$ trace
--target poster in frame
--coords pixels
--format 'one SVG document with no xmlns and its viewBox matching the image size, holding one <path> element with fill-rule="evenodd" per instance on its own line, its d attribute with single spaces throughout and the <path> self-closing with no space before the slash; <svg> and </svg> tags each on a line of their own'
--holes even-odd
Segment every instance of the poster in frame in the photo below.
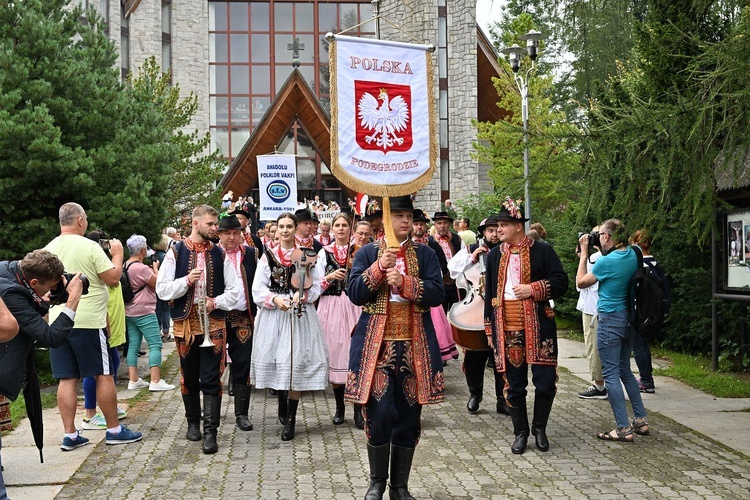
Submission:
<svg viewBox="0 0 750 500">
<path fill-rule="evenodd" d="M 724 288 L 728 290 L 750 294 L 750 208 L 731 211 L 726 214 L 723 234 L 724 264 Z"/>
</svg>

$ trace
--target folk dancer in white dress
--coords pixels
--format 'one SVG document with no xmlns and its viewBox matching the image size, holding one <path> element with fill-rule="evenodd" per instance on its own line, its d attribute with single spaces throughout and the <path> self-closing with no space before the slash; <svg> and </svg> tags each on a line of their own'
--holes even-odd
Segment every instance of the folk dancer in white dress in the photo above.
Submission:
<svg viewBox="0 0 750 500">
<path fill-rule="evenodd" d="M 253 298 L 258 307 L 250 373 L 251 380 L 257 389 L 271 388 L 278 391 L 279 403 L 279 421 L 285 426 L 281 436 L 282 442 L 294 439 L 297 408 L 302 391 L 324 390 L 328 384 L 328 354 L 323 330 L 313 303 L 320 295 L 325 263 L 319 261 L 311 270 L 311 287 L 302 291 L 294 289 L 292 285 L 293 266 L 292 254 L 296 247 L 294 235 L 297 224 L 297 218 L 292 213 L 282 213 L 277 220 L 277 232 L 280 244 L 273 249 L 267 249 L 259 262 L 252 288 Z M 300 300 L 305 307 L 300 314 Z"/>
</svg>

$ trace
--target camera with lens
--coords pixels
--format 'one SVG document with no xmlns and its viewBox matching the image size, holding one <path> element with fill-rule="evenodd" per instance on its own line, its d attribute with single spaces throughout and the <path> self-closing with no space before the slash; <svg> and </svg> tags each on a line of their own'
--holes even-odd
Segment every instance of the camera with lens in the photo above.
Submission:
<svg viewBox="0 0 750 500">
<path fill-rule="evenodd" d="M 600 235 L 599 231 L 593 231 L 590 233 L 578 232 L 578 237 L 577 241 L 581 242 L 580 241 L 581 237 L 587 234 L 588 238 L 588 248 L 590 249 L 594 247 L 601 248 Z M 580 243 L 577 243 L 576 251 L 580 254 L 581 250 Z M 589 249 L 589 254 L 593 253 L 593 251 Z"/>
<path fill-rule="evenodd" d="M 110 245 L 111 239 L 99 239 L 99 243 L 102 249 L 106 251 L 110 250 Z"/>
<path fill-rule="evenodd" d="M 67 290 L 67 284 L 75 277 L 75 273 L 70 273 L 64 272 L 60 281 L 55 289 L 51 290 L 49 299 L 50 301 L 50 305 L 54 305 L 66 303 L 69 297 Z M 81 275 L 80 279 L 82 283 L 82 295 L 88 294 L 90 284 L 89 280 L 85 275 Z"/>
</svg>

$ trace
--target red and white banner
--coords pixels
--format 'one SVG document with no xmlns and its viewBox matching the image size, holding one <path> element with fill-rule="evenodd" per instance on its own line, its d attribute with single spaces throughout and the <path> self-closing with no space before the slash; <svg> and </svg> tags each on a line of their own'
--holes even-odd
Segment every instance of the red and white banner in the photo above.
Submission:
<svg viewBox="0 0 750 500">
<path fill-rule="evenodd" d="M 348 187 L 374 195 L 404 195 L 416 191 L 430 180 L 437 161 L 437 144 L 433 118 L 432 77 L 431 57 L 427 46 L 336 35 L 331 48 L 331 112 L 332 116 L 331 147 L 332 173 Z"/>
</svg>

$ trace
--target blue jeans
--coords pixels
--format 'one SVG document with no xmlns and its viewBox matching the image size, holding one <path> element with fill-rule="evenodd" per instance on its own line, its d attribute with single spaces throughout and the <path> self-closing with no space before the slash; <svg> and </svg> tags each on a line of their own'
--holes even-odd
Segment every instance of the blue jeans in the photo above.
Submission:
<svg viewBox="0 0 750 500">
<path fill-rule="evenodd" d="M 634 333 L 630 327 L 627 311 L 619 311 L 611 313 L 599 312 L 598 318 L 597 341 L 608 398 L 616 420 L 617 427 L 626 427 L 630 425 L 626 408 L 624 395 L 620 381 L 624 384 L 629 397 L 635 418 L 645 418 L 646 414 L 639 389 L 638 383 L 630 368 L 630 357 Z"/>
<path fill-rule="evenodd" d="M 168 335 L 170 330 L 170 323 L 171 319 L 170 314 L 170 310 L 168 302 L 157 299 L 156 310 L 157 319 L 159 324 L 160 329 L 163 335 Z"/>
<path fill-rule="evenodd" d="M 633 350 L 633 354 L 639 371 L 640 379 L 645 383 L 653 385 L 652 364 L 652 360 L 650 348 L 647 341 L 637 334 L 634 337 Z"/>
</svg>

